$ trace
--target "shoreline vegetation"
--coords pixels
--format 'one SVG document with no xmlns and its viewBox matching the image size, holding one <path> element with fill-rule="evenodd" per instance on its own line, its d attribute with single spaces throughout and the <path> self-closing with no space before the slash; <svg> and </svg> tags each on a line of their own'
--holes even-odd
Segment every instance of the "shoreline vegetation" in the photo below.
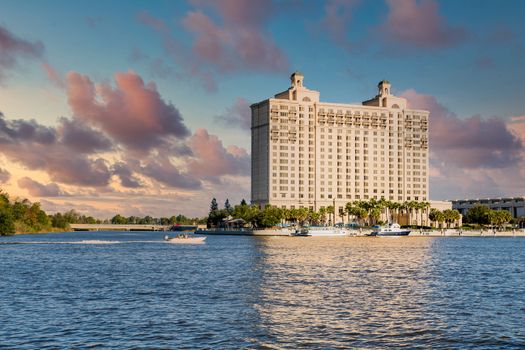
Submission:
<svg viewBox="0 0 525 350">
<path fill-rule="evenodd" d="M 156 218 L 151 216 L 140 217 L 136 216 L 127 217 L 117 214 L 110 219 L 98 220 L 90 216 L 82 215 L 72 210 L 62 213 L 46 214 L 38 202 L 33 203 L 26 199 L 12 198 L 0 188 L 0 235 L 33 234 L 55 232 L 66 232 L 70 230 L 70 224 L 127 224 L 158 225 L 194 225 L 205 224 L 209 228 L 222 228 L 229 227 L 242 228 L 265 229 L 274 227 L 295 226 L 327 226 L 351 224 L 357 228 L 368 228 L 374 225 L 382 225 L 388 222 L 399 222 L 400 216 L 406 216 L 408 220 L 407 228 L 427 230 L 438 230 L 454 228 L 464 231 L 484 231 L 493 230 L 504 231 L 510 224 L 510 229 L 525 226 L 525 217 L 514 219 L 507 210 L 493 210 L 481 204 L 472 207 L 463 218 L 462 226 L 456 225 L 460 217 L 458 210 L 449 210 L 441 211 L 429 208 L 429 203 L 412 201 L 400 203 L 383 200 L 356 201 L 347 203 L 342 211 L 335 213 L 333 206 L 322 207 L 317 211 L 305 208 L 289 209 L 280 208 L 270 205 L 260 208 L 256 205 L 250 205 L 243 199 L 239 205 L 232 206 L 227 198 L 221 210 L 216 199 L 212 199 L 208 216 L 201 218 L 189 218 L 180 214 L 176 216 Z"/>
<path fill-rule="evenodd" d="M 328 226 L 349 224 L 358 228 L 369 228 L 374 225 L 383 225 L 389 222 L 398 222 L 401 217 L 406 217 L 408 222 L 403 227 L 415 229 L 432 230 L 441 230 L 453 228 L 469 231 L 505 230 L 509 224 L 513 228 L 525 226 L 525 216 L 515 220 L 507 210 L 493 210 L 486 206 L 479 204 L 470 209 L 462 221 L 462 226 L 458 225 L 462 215 L 456 210 L 450 209 L 442 211 L 430 207 L 430 202 L 405 201 L 401 203 L 384 200 L 371 199 L 367 201 L 360 201 L 348 202 L 344 208 L 336 213 L 333 206 L 322 207 L 317 211 L 306 208 L 289 209 L 268 205 L 263 208 L 253 204 L 249 206 L 243 198 L 239 205 L 232 206 L 227 199 L 222 209 L 219 208 L 216 198 L 213 198 L 210 204 L 210 209 L 207 221 L 207 228 L 224 228 L 228 227 L 239 228 L 264 229 L 275 227 L 296 226 Z"/>
<path fill-rule="evenodd" d="M 163 225 L 187 225 L 202 224 L 206 223 L 206 218 L 189 218 L 180 214 L 176 216 L 156 218 L 151 216 L 140 217 L 136 216 L 125 217 L 119 214 L 117 214 L 110 219 L 100 220 L 90 216 L 82 215 L 73 210 L 62 213 L 48 214 L 43 210 L 38 202 L 33 203 L 26 199 L 19 198 L 11 199 L 7 193 L 0 189 L 0 236 L 20 234 L 35 234 L 55 232 L 66 232 L 70 231 L 70 224 L 141 224 L 152 225 L 156 224 Z"/>
</svg>

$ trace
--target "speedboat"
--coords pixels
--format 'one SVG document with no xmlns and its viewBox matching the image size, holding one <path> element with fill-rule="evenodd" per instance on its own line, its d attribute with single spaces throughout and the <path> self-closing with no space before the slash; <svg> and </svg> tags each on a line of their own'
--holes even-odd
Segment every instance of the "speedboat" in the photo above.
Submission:
<svg viewBox="0 0 525 350">
<path fill-rule="evenodd" d="M 189 244 L 204 243 L 206 237 L 199 237 L 191 235 L 185 234 L 180 234 L 173 237 L 170 237 L 167 235 L 164 236 L 164 240 L 169 243 L 182 244 Z"/>
<path fill-rule="evenodd" d="M 381 227 L 379 226 L 375 227 L 373 231 L 368 235 L 372 236 L 408 236 L 411 230 L 401 229 L 400 224 L 394 223 L 385 227 Z"/>
</svg>

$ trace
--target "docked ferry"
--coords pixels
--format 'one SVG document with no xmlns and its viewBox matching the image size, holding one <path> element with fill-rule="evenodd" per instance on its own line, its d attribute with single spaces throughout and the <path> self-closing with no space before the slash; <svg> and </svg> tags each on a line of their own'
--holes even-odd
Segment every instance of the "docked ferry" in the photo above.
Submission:
<svg viewBox="0 0 525 350">
<path fill-rule="evenodd" d="M 406 229 L 401 229 L 400 225 L 396 223 L 394 223 L 384 227 L 376 227 L 370 234 L 370 236 L 408 236 L 411 231 Z"/>
</svg>

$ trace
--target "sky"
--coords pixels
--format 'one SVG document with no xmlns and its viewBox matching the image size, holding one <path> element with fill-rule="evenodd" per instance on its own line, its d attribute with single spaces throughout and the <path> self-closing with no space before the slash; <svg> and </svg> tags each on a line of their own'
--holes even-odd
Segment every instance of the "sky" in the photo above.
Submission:
<svg viewBox="0 0 525 350">
<path fill-rule="evenodd" d="M 250 197 L 250 105 L 289 88 L 289 74 L 298 69 L 305 75 L 305 86 L 321 92 L 322 102 L 359 103 L 376 95 L 379 80 L 389 79 L 394 94 L 407 98 L 410 107 L 430 110 L 430 200 L 525 196 L 525 27 L 522 22 L 525 4 L 522 0 L 489 1 L 447 0 L 338 0 L 312 1 L 302 0 L 76 1 L 0 0 L 0 187 L 13 196 L 40 202 L 48 212 L 72 210 L 104 219 L 115 214 L 166 216 L 177 214 L 205 216 L 212 197 L 235 204 Z"/>
</svg>

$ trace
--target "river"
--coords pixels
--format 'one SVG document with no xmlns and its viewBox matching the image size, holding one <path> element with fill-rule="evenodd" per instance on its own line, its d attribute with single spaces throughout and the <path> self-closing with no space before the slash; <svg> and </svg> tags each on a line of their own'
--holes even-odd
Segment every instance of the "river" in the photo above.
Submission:
<svg viewBox="0 0 525 350">
<path fill-rule="evenodd" d="M 414 348 L 431 348 L 525 349 L 525 238 L 478 238 L 468 237 L 446 238 L 405 237 L 397 238 L 371 238 L 253 237 L 209 236 L 204 245 L 185 245 L 164 243 L 162 232 L 81 232 L 0 237 L 0 348 L 27 349 L 83 348 L 186 349 L 212 348 L 216 349 L 381 348 L 401 347 Z"/>
</svg>

